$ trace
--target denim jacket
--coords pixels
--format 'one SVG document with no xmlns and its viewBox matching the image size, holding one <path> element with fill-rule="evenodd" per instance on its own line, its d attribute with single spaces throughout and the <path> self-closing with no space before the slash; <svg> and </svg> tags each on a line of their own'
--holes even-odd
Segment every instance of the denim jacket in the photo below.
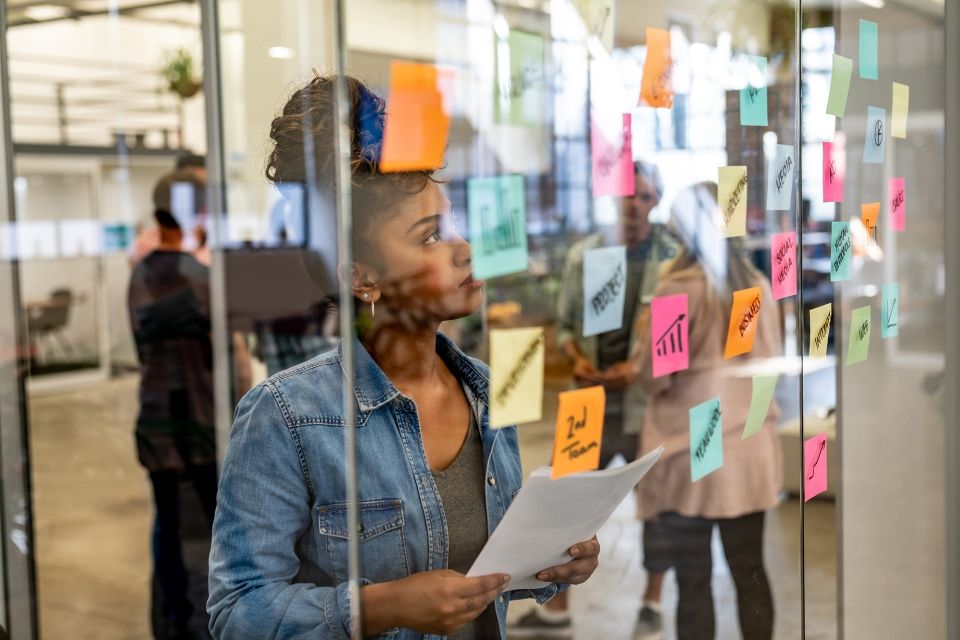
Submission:
<svg viewBox="0 0 960 640">
<path fill-rule="evenodd" d="M 238 405 L 222 470 L 210 557 L 209 592 L 210 629 L 214 637 L 223 640 L 311 638 L 349 639 L 352 630 L 348 586 L 348 533 L 345 486 L 342 346 L 273 376 L 249 391 Z M 415 402 L 400 393 L 358 341 L 354 340 L 356 367 L 351 391 L 355 402 L 362 584 L 378 583 L 447 567 L 448 539 L 443 508 L 425 456 Z M 484 364 L 465 355 L 442 333 L 437 340 L 437 352 L 461 383 L 480 426 L 485 462 L 485 486 L 488 535 L 495 529 L 521 485 L 521 468 L 515 427 L 491 429 L 488 422 L 488 370 Z M 506 637 L 505 626 L 508 600 L 531 596 L 544 603 L 562 587 L 552 584 L 537 591 L 512 591 L 494 601 L 502 638 Z M 376 637 L 406 640 L 428 637 L 408 629 L 393 629 Z"/>
</svg>

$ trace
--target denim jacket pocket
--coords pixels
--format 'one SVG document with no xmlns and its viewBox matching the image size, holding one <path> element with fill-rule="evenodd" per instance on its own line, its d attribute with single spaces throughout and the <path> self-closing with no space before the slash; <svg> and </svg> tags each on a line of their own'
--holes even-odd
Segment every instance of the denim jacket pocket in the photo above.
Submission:
<svg viewBox="0 0 960 640">
<path fill-rule="evenodd" d="M 359 533 L 362 577 L 375 583 L 399 579 L 410 575 L 404 535 L 404 516 L 401 499 L 377 499 L 359 501 Z M 321 547 L 326 549 L 327 557 L 333 576 L 338 584 L 348 579 L 348 554 L 349 532 L 347 524 L 347 502 L 318 506 L 318 525 L 321 538 Z"/>
</svg>

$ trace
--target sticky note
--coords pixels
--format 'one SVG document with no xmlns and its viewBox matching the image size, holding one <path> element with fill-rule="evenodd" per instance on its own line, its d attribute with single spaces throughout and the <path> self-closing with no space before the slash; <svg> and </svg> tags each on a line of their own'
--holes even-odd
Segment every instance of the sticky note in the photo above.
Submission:
<svg viewBox="0 0 960 640">
<path fill-rule="evenodd" d="M 859 20 L 859 76 L 863 79 L 878 79 L 878 27 L 876 22 L 864 20 Z"/>
<path fill-rule="evenodd" d="M 846 360 L 846 365 L 854 364 L 865 361 L 868 357 L 871 331 L 871 310 L 870 306 L 863 306 L 852 310 L 851 317 L 850 334 L 848 340 L 848 346 Z"/>
<path fill-rule="evenodd" d="M 729 358 L 746 353 L 751 351 L 756 333 L 760 315 L 761 305 L 761 289 L 757 287 L 734 291 L 724 358 Z"/>
<path fill-rule="evenodd" d="M 770 375 L 757 375 L 752 378 L 752 394 L 746 422 L 740 439 L 745 439 L 757 433 L 763 425 L 769 412 L 776 385 L 779 379 L 779 373 Z"/>
<path fill-rule="evenodd" d="M 766 210 L 791 210 L 795 168 L 794 151 L 793 145 L 785 145 L 777 144 L 776 153 L 768 168 L 766 203 Z"/>
<path fill-rule="evenodd" d="M 605 404 L 605 391 L 602 385 L 558 393 L 559 405 L 555 432 L 551 476 L 554 479 L 573 473 L 594 470 L 599 467 Z"/>
<path fill-rule="evenodd" d="M 483 279 L 527 270 L 528 260 L 523 176 L 511 175 L 468 179 L 467 184 L 468 216 L 470 239 L 472 247 L 472 266 L 475 277 Z"/>
<path fill-rule="evenodd" d="M 519 126 L 526 126 L 538 124 L 544 119 L 545 87 L 545 47 L 544 38 L 537 34 L 516 30 L 511 30 L 506 40 L 496 39 L 495 44 L 496 55 L 494 101 L 494 122 L 498 124 L 509 124 Z"/>
<path fill-rule="evenodd" d="M 583 336 L 590 336 L 618 329 L 623 325 L 627 270 L 626 249 L 623 245 L 589 250 L 584 253 L 583 266 L 583 288 L 585 299 L 583 307 Z"/>
<path fill-rule="evenodd" d="M 809 326 L 810 332 L 810 338 L 809 355 L 812 357 L 824 357 L 826 356 L 832 318 L 832 303 L 828 303 L 819 307 L 810 310 L 809 314 L 810 318 Z"/>
<path fill-rule="evenodd" d="M 688 334 L 689 328 L 688 299 L 686 293 L 655 298 L 651 301 L 651 322 L 652 368 L 653 376 L 658 377 L 689 368 L 689 343 Z"/>
<path fill-rule="evenodd" d="M 768 122 L 767 93 L 767 58 L 759 56 L 747 56 L 753 68 L 748 75 L 748 86 L 740 91 L 740 118 L 741 126 L 767 126 Z"/>
<path fill-rule="evenodd" d="M 878 201 L 873 203 L 865 203 L 861 205 L 861 221 L 871 237 L 876 241 L 876 231 L 879 218 L 880 204 Z"/>
<path fill-rule="evenodd" d="M 892 89 L 891 136 L 898 138 L 906 138 L 907 122 L 909 106 L 909 86 L 900 83 L 892 82 Z"/>
<path fill-rule="evenodd" d="M 804 464 L 804 502 L 808 501 L 827 490 L 827 433 L 822 433 L 805 441 L 803 450 Z"/>
<path fill-rule="evenodd" d="M 831 270 L 830 277 L 832 282 L 849 280 L 852 262 L 852 239 L 849 222 L 838 222 L 834 221 L 831 228 Z"/>
<path fill-rule="evenodd" d="M 902 176 L 889 179 L 888 190 L 889 216 L 891 228 L 896 231 L 903 231 L 905 228 L 906 208 L 905 191 L 905 180 Z"/>
<path fill-rule="evenodd" d="M 720 226 L 723 237 L 745 236 L 746 229 L 747 189 L 748 183 L 746 166 L 726 166 L 718 168 L 718 201 L 721 208 L 720 212 L 721 216 Z"/>
<path fill-rule="evenodd" d="M 672 61 L 670 31 L 666 30 L 647 27 L 646 32 L 646 44 L 647 48 L 641 83 L 641 98 L 638 104 L 654 107 L 672 108 L 673 102 L 672 67 Z"/>
<path fill-rule="evenodd" d="M 380 167 L 383 172 L 398 172 L 434 169 L 442 166 L 449 133 L 450 116 L 446 107 L 443 89 L 449 86 L 452 79 L 450 72 L 439 70 L 434 65 L 394 60 L 391 64 L 390 83 L 386 111 Z"/>
<path fill-rule="evenodd" d="M 845 166 L 846 162 L 845 145 L 840 142 L 822 142 L 823 154 L 823 202 L 842 202 L 844 198 Z"/>
<path fill-rule="evenodd" d="M 771 274 L 772 292 L 774 301 L 797 294 L 796 243 L 796 232 L 785 232 L 771 235 Z"/>
<path fill-rule="evenodd" d="M 690 431 L 691 478 L 694 483 L 703 477 L 720 468 L 723 464 L 723 445 L 722 416 L 719 396 L 689 409 Z"/>
<path fill-rule="evenodd" d="M 592 125 L 591 144 L 593 195 L 631 196 L 635 194 L 635 181 L 633 169 L 631 121 L 631 114 L 622 114 L 622 124 L 615 142 L 610 141 L 595 121 Z"/>
<path fill-rule="evenodd" d="M 863 163 L 882 164 L 884 160 L 884 156 L 886 133 L 884 129 L 885 123 L 885 111 L 883 108 L 868 106 L 867 111 L 867 120 L 864 144 Z"/>
<path fill-rule="evenodd" d="M 899 283 L 884 283 L 882 290 L 881 317 L 881 337 L 886 338 L 898 336 L 899 314 L 900 303 L 899 298 Z"/>
<path fill-rule="evenodd" d="M 844 115 L 849 89 L 852 72 L 852 59 L 834 54 L 830 86 L 826 113 L 840 117 Z"/>
<path fill-rule="evenodd" d="M 540 420 L 542 416 L 545 341 L 543 329 L 539 326 L 530 328 L 494 329 L 490 331 L 490 363 L 491 383 L 489 424 L 494 428 Z"/>
</svg>

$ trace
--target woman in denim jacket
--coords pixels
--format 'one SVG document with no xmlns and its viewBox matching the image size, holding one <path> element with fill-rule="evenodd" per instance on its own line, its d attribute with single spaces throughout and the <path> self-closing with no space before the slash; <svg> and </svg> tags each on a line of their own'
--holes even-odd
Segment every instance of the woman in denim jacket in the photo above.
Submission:
<svg viewBox="0 0 960 640">
<path fill-rule="evenodd" d="M 344 457 L 344 383 L 356 410 L 361 569 L 360 611 L 365 636 L 408 639 L 449 635 L 454 638 L 503 638 L 508 600 L 530 596 L 543 603 L 566 585 L 584 582 L 596 567 L 600 548 L 595 538 L 572 546 L 570 561 L 537 574 L 548 585 L 535 591 L 501 592 L 510 577 L 495 575 L 467 578 L 464 574 L 502 517 L 522 483 L 516 428 L 491 429 L 488 424 L 488 370 L 484 364 L 463 354 L 454 343 L 437 331 L 441 322 L 475 313 L 482 301 L 482 281 L 472 278 L 470 246 L 454 231 L 451 207 L 429 171 L 386 175 L 378 170 L 384 103 L 355 79 L 346 78 L 353 123 L 351 134 L 353 240 L 354 262 L 342 270 L 361 306 L 362 335 L 352 338 L 356 355 L 353 379 L 345 383 L 341 347 L 273 376 L 250 391 L 238 406 L 223 466 L 210 559 L 210 628 L 215 638 L 349 638 L 353 632 L 348 589 L 348 532 Z M 331 195 L 334 183 L 334 78 L 317 77 L 293 95 L 270 128 L 274 144 L 266 174 L 273 183 L 307 183 L 308 164 Z"/>
</svg>

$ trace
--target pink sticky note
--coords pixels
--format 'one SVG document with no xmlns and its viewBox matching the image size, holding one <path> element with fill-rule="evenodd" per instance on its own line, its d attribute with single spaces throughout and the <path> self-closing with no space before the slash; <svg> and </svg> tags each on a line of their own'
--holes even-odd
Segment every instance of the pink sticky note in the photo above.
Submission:
<svg viewBox="0 0 960 640">
<path fill-rule="evenodd" d="M 828 481 L 827 470 L 827 433 L 822 433 L 809 439 L 804 442 L 804 502 L 808 501 L 826 490 Z"/>
<path fill-rule="evenodd" d="M 622 127 L 616 140 L 612 143 L 595 121 L 592 125 L 591 149 L 592 158 L 593 195 L 631 196 L 635 194 L 635 183 L 633 171 L 631 114 L 625 113 L 622 117 Z"/>
<path fill-rule="evenodd" d="M 905 181 L 903 177 L 898 177 L 889 179 L 888 197 L 889 211 L 889 216 L 892 229 L 896 231 L 902 231 L 905 229 L 906 207 Z"/>
<path fill-rule="evenodd" d="M 842 140 L 834 142 L 823 142 L 823 202 L 842 202 L 844 198 L 845 163 L 846 157 L 844 144 Z"/>
<path fill-rule="evenodd" d="M 771 240 L 771 277 L 773 298 L 777 300 L 790 296 L 796 295 L 797 291 L 796 262 L 796 232 L 784 232 L 786 233 L 773 234 Z"/>
<path fill-rule="evenodd" d="M 651 305 L 651 322 L 652 362 L 653 376 L 657 377 L 687 369 L 689 365 L 689 348 L 688 333 L 689 325 L 688 302 L 686 293 L 652 299 Z"/>
</svg>

